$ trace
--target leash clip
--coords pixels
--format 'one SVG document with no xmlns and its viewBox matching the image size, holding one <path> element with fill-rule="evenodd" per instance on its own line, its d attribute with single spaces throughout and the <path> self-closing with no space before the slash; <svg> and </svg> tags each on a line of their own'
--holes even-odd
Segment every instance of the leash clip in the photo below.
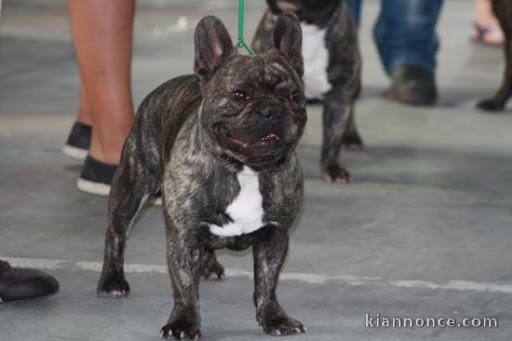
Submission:
<svg viewBox="0 0 512 341">
<path fill-rule="evenodd" d="M 238 49 L 242 48 L 246 50 L 249 54 L 254 56 L 255 54 L 254 50 L 247 43 L 244 38 L 244 34 L 245 14 L 245 0 L 239 0 L 238 26 L 238 41 L 236 44 L 236 48 Z"/>
</svg>

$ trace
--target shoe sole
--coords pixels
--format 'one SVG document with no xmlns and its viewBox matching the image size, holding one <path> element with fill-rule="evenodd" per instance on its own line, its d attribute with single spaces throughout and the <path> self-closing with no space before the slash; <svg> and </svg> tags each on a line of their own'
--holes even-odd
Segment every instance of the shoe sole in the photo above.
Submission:
<svg viewBox="0 0 512 341">
<path fill-rule="evenodd" d="M 69 145 L 65 145 L 62 150 L 63 154 L 71 158 L 78 160 L 84 161 L 89 151 L 87 149 L 83 149 L 75 147 Z"/>
<path fill-rule="evenodd" d="M 387 92 L 383 94 L 384 98 L 390 101 L 399 103 L 411 106 L 426 107 L 431 107 L 436 105 L 437 101 L 437 97 L 433 98 L 425 99 L 427 100 L 408 99 L 395 93 Z"/>
<path fill-rule="evenodd" d="M 106 184 L 89 181 L 81 178 L 79 178 L 77 182 L 77 186 L 79 190 L 86 193 L 98 195 L 103 196 L 108 196 L 110 192 L 110 185 L 106 185 Z"/>
<path fill-rule="evenodd" d="M 103 196 L 108 196 L 110 192 L 110 186 L 105 184 L 93 182 L 79 178 L 77 182 L 77 186 L 79 190 L 86 193 L 98 195 Z M 151 205 L 156 206 L 162 206 L 162 200 L 160 196 L 150 202 Z"/>
</svg>

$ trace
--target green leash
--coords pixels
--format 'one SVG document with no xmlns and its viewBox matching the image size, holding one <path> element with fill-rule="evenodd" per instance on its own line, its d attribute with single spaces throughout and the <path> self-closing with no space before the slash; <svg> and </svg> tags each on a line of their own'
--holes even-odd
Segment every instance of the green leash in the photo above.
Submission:
<svg viewBox="0 0 512 341">
<path fill-rule="evenodd" d="M 255 53 L 250 46 L 246 42 L 244 38 L 244 32 L 245 10 L 245 0 L 239 0 L 239 4 L 238 25 L 238 41 L 236 45 L 236 48 L 243 48 L 251 55 L 255 55 Z"/>
</svg>

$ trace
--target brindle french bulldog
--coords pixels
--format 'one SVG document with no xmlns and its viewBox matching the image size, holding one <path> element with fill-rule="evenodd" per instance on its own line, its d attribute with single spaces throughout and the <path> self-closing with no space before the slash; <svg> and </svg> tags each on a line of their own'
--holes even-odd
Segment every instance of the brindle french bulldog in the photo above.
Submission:
<svg viewBox="0 0 512 341">
<path fill-rule="evenodd" d="M 291 15 L 277 17 L 273 34 L 273 48 L 256 56 L 243 55 L 237 52 L 223 23 L 215 17 L 205 17 L 198 24 L 195 33 L 195 74 L 171 79 L 150 93 L 140 105 L 134 126 L 123 150 L 120 164 L 113 180 L 109 200 L 109 226 L 107 231 L 103 269 L 97 291 L 99 295 L 126 296 L 130 290 L 123 271 L 125 242 L 138 213 L 161 188 L 167 235 L 167 261 L 173 288 L 174 306 L 167 323 L 161 330 L 161 337 L 200 338 L 199 285 L 200 277 L 215 274 L 221 278 L 224 270 L 215 258 L 214 250 L 220 248 L 241 250 L 252 246 L 254 258 L 254 299 L 257 320 L 265 332 L 272 335 L 288 335 L 306 332 L 304 326 L 298 321 L 288 316 L 278 302 L 276 292 L 279 274 L 288 249 L 289 231 L 301 207 L 303 195 L 303 175 L 295 150 L 306 124 L 305 99 L 301 77 L 303 73 L 300 24 Z"/>
<path fill-rule="evenodd" d="M 502 84 L 500 88 L 493 98 L 487 99 L 482 101 L 477 104 L 477 108 L 491 112 L 499 111 L 503 110 L 508 100 L 512 95 L 512 0 L 492 0 L 492 4 L 495 15 L 498 19 L 505 36 L 504 47 L 506 68 L 505 69 Z"/>
<path fill-rule="evenodd" d="M 278 15 L 284 12 L 293 13 L 300 19 L 303 35 L 303 43 L 302 47 L 305 71 L 304 78 L 306 96 L 308 100 L 318 100 L 323 101 L 324 108 L 323 115 L 323 139 L 321 155 L 321 168 L 323 178 L 328 182 L 349 182 L 350 174 L 338 161 L 341 147 L 359 149 L 363 147 L 363 142 L 357 129 L 354 114 L 354 104 L 361 87 L 361 59 L 359 50 L 356 25 L 345 1 L 341 0 L 267 0 L 269 8 L 262 19 L 256 33 L 253 43 L 253 48 L 257 51 L 263 51 L 272 45 L 271 37 Z"/>
</svg>

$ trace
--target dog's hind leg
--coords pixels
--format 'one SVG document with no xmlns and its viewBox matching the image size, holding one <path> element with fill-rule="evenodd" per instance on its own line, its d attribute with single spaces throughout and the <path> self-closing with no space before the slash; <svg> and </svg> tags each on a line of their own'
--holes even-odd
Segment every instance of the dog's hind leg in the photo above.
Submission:
<svg viewBox="0 0 512 341">
<path fill-rule="evenodd" d="M 142 160 L 141 151 L 134 152 L 135 139 L 129 139 L 124 148 L 121 162 L 112 182 L 109 200 L 109 224 L 106 234 L 104 259 L 102 271 L 98 284 L 97 291 L 98 295 L 113 296 L 126 296 L 130 289 L 124 275 L 124 253 L 126 241 L 134 224 L 138 214 L 145 206 L 151 197 L 158 192 L 161 181 L 161 171 L 157 162 L 150 162 L 146 159 Z"/>
<path fill-rule="evenodd" d="M 341 143 L 343 149 L 350 150 L 363 150 L 364 146 L 364 143 L 358 131 L 355 120 L 354 104 L 351 105 L 348 124 L 347 128 L 343 134 Z"/>
<path fill-rule="evenodd" d="M 350 121 L 350 117 L 352 109 L 350 105 L 343 98 L 344 94 L 337 89 L 333 89 L 326 94 L 324 103 L 323 126 L 323 139 L 321 155 L 321 169 L 324 180 L 330 183 L 337 182 L 350 182 L 350 173 L 340 164 L 338 160 L 344 135 L 347 131 Z"/>
<path fill-rule="evenodd" d="M 213 278 L 219 280 L 223 279 L 224 275 L 224 268 L 218 261 L 215 254 L 214 250 L 207 248 L 206 247 L 202 254 L 201 261 L 201 273 L 203 278 L 208 279 Z"/>
</svg>

